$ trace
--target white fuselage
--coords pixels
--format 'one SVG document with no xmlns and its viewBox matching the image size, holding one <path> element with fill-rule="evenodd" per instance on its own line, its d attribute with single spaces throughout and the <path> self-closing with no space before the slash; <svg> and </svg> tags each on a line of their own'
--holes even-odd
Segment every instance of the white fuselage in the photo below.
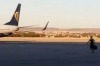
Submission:
<svg viewBox="0 0 100 66">
<path fill-rule="evenodd" d="M 18 30 L 18 26 L 6 25 L 0 25 L 0 33 L 11 33 L 17 30 Z"/>
</svg>

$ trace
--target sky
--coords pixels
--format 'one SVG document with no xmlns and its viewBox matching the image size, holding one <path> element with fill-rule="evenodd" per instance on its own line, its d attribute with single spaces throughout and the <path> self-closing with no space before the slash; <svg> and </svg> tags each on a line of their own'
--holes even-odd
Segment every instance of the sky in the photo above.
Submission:
<svg viewBox="0 0 100 66">
<path fill-rule="evenodd" d="M 9 21 L 10 21 L 11 18 L 19 2 L 20 3 L 22 4 L 21 9 L 20 19 L 19 22 L 19 26 L 25 26 L 34 25 L 38 25 L 42 27 L 46 24 L 47 20 L 48 21 L 50 22 L 48 26 L 50 27 L 61 28 L 100 28 L 100 0 L 0 0 L 0 25 L 1 25 Z"/>
</svg>

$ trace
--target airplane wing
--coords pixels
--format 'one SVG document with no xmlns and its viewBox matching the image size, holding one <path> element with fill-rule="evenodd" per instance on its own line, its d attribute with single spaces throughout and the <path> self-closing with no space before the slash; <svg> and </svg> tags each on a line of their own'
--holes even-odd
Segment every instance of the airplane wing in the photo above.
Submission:
<svg viewBox="0 0 100 66">
<path fill-rule="evenodd" d="M 49 23 L 49 21 L 48 21 L 45 26 L 42 30 L 46 30 Z"/>
<path fill-rule="evenodd" d="M 26 28 L 38 26 L 40 25 L 31 25 L 29 26 L 18 27 L 18 31 L 20 28 Z M 49 23 L 49 21 L 48 21 L 45 26 L 42 30 L 46 30 Z"/>
<path fill-rule="evenodd" d="M 23 28 L 32 27 L 35 26 L 33 27 L 38 26 L 40 25 L 38 25 L 32 25 L 28 26 L 18 27 L 19 28 Z"/>
</svg>

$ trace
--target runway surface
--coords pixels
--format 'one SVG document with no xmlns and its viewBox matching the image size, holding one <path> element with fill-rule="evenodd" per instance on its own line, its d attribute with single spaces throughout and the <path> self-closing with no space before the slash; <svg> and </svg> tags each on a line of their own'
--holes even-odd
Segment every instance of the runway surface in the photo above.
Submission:
<svg viewBox="0 0 100 66">
<path fill-rule="evenodd" d="M 91 53 L 90 48 L 89 50 L 89 45 L 85 45 L 87 44 L 80 42 L 82 43 L 75 42 L 77 43 L 67 42 L 40 42 L 42 43 L 36 42 L 0 42 L 0 66 L 100 66 L 100 43 L 97 43 L 98 49 L 94 52 L 96 53 Z"/>
</svg>

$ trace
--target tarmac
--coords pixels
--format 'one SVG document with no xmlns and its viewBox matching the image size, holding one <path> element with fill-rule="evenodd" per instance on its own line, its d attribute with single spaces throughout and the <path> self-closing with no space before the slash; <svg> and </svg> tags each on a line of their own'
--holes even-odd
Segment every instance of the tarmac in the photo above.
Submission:
<svg viewBox="0 0 100 66">
<path fill-rule="evenodd" d="M 21 41 L 34 42 L 86 42 L 90 39 L 88 38 L 70 38 L 62 37 L 64 38 L 56 37 L 57 38 L 49 37 L 2 37 L 1 36 L 0 41 Z M 100 38 L 93 38 L 97 41 L 95 42 L 100 42 Z"/>
<path fill-rule="evenodd" d="M 100 66 L 100 45 L 99 41 L 97 44 L 98 48 L 93 54 L 91 51 L 89 47 L 90 46 L 85 44 L 87 43 L 83 42 L 29 42 L 25 41 L 27 42 L 19 41 L 0 41 L 0 66 Z"/>
</svg>

